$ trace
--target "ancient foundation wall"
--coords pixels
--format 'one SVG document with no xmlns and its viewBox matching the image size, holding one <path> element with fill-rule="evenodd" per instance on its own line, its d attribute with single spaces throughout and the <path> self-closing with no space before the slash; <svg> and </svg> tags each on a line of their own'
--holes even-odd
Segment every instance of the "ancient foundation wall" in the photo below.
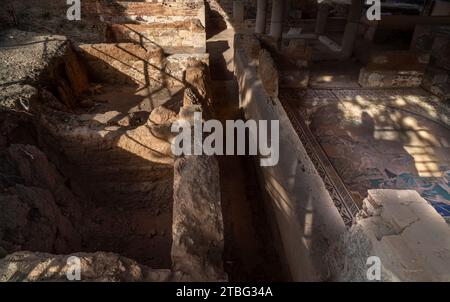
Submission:
<svg viewBox="0 0 450 302">
<path fill-rule="evenodd" d="M 156 46 L 144 48 L 140 45 L 129 43 L 108 44 L 104 43 L 102 44 L 92 44 L 80 45 L 81 54 L 87 62 L 89 74 L 97 81 L 115 84 L 122 83 L 135 83 L 139 85 L 156 87 L 165 86 L 179 86 L 183 85 L 184 75 L 185 68 L 193 62 L 201 61 L 207 64 L 209 58 L 208 54 L 174 54 L 166 57 L 161 48 Z"/>
<path fill-rule="evenodd" d="M 244 111 L 247 119 L 262 120 L 279 120 L 280 126 L 279 146 L 280 150 L 279 163 L 272 167 L 257 167 L 263 181 L 261 185 L 265 189 L 270 197 L 268 201 L 268 211 L 278 228 L 283 245 L 282 249 L 294 281 L 328 280 L 330 273 L 323 258 L 331 242 L 336 241 L 345 230 L 345 226 L 321 178 L 307 154 L 278 98 L 269 96 L 266 92 L 259 77 L 256 65 L 251 64 L 240 44 L 236 41 L 235 60 L 235 73 L 239 81 L 240 104 Z"/>
<path fill-rule="evenodd" d="M 205 19 L 205 10 L 204 1 L 197 0 L 193 1 L 169 1 L 147 2 L 92 0 L 81 0 L 81 20 L 67 20 L 67 11 L 69 7 L 65 1 L 35 0 L 20 0 L 8 4 L 5 10 L 0 13 L 0 28 L 16 27 L 23 30 L 49 34 L 61 34 L 66 36 L 76 44 L 83 43 L 127 42 L 156 44 L 164 49 L 168 53 L 205 52 L 206 48 Z"/>
</svg>

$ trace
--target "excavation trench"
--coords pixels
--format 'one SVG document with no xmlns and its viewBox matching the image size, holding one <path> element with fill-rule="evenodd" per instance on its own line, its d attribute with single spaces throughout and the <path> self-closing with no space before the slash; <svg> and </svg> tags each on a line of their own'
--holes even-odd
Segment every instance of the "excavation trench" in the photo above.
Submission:
<svg viewBox="0 0 450 302">
<path fill-rule="evenodd" d="M 44 45 L 49 61 L 35 84 L 39 92 L 30 102 L 29 113 L 0 112 L 0 157 L 0 196 L 5 202 L 0 203 L 0 258 L 20 251 L 41 252 L 57 255 L 66 255 L 83 252 L 88 258 L 98 252 L 109 252 L 128 258 L 153 269 L 165 269 L 164 274 L 181 271 L 189 276 L 185 279 L 174 274 L 176 280 L 285 280 L 276 247 L 280 245 L 271 235 L 263 201 L 251 158 L 237 156 L 213 158 L 201 157 L 180 162 L 171 152 L 170 142 L 173 137 L 169 127 L 179 116 L 180 108 L 196 98 L 205 101 L 204 116 L 208 116 L 213 101 L 217 119 L 222 120 L 242 118 L 237 111 L 237 87 L 234 80 L 221 82 L 216 79 L 208 83 L 208 54 L 166 54 L 156 46 L 142 46 L 131 43 L 83 44 L 73 48 L 65 41 L 53 40 Z M 62 51 L 52 55 L 53 44 Z M 162 280 L 152 277 L 145 280 Z"/>
<path fill-rule="evenodd" d="M 1 148 L 2 162 L 1 186 L 9 202 L 2 204 L 2 212 L 11 217 L 11 223 L 7 217 L 0 223 L 1 254 L 9 254 L 18 251 L 44 252 L 54 254 L 65 254 L 100 251 L 117 253 L 154 269 L 171 269 L 171 264 L 174 170 L 174 160 L 170 148 L 170 124 L 176 116 L 182 103 L 183 89 L 183 70 L 196 59 L 191 56 L 176 55 L 169 58 L 157 51 L 147 51 L 141 59 L 135 53 L 126 57 L 122 54 L 143 49 L 131 44 L 122 45 L 123 49 L 114 44 L 102 44 L 102 52 L 117 55 L 111 63 L 87 51 L 76 54 L 69 45 L 64 56 L 53 58 L 41 77 L 39 100 L 33 100 L 29 115 L 22 115 L 10 112 L 2 112 L 1 128 L 2 132 Z M 169 121 L 164 114 L 150 116 L 152 110 L 163 104 L 167 112 L 173 113 Z M 149 67 L 141 72 L 132 73 L 135 67 L 149 61 L 154 62 L 159 67 Z M 128 63 L 134 63 L 133 69 L 120 70 L 117 61 Z M 76 90 L 83 82 L 87 84 L 83 93 L 77 95 Z M 149 80 L 145 87 L 139 83 L 140 79 Z M 87 45 L 91 50 L 96 45 Z"/>
</svg>

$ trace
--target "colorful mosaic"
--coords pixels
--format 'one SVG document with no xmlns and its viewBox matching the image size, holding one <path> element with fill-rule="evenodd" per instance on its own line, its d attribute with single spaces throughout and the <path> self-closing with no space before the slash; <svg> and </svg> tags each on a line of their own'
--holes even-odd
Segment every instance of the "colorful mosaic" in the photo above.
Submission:
<svg viewBox="0 0 450 302">
<path fill-rule="evenodd" d="M 338 89 L 314 89 L 300 95 L 298 91 L 285 90 L 280 93 L 280 98 L 294 126 L 318 171 L 326 171 L 321 174 L 323 179 L 328 181 L 334 201 L 345 221 L 349 222 L 348 214 L 353 214 L 367 195 L 367 190 L 376 188 L 407 189 L 417 190 L 443 217 L 450 220 L 450 106 L 441 103 L 421 89 L 381 89 L 377 90 L 357 89 L 350 90 Z"/>
</svg>

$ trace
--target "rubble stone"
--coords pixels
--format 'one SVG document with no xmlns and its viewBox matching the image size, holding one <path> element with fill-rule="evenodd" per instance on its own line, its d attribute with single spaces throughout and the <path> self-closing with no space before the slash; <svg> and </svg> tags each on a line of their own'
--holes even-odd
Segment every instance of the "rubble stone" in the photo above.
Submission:
<svg viewBox="0 0 450 302">
<path fill-rule="evenodd" d="M 81 282 L 154 282 L 169 281 L 171 274 L 170 270 L 166 270 L 162 269 L 156 270 L 140 264 L 132 260 L 116 254 L 103 252 L 89 253 L 79 253 L 67 255 L 55 255 L 44 253 L 34 253 L 25 251 L 12 254 L 0 260 L 0 282 L 37 281 L 68 281 L 67 274 L 73 273 L 73 269 L 71 265 L 68 261 L 69 257 L 78 257 L 81 263 L 80 272 Z"/>
<path fill-rule="evenodd" d="M 152 110 L 150 114 L 149 121 L 150 121 L 155 124 L 170 124 L 174 122 L 177 118 L 177 113 L 163 106 L 159 106 Z"/>
</svg>

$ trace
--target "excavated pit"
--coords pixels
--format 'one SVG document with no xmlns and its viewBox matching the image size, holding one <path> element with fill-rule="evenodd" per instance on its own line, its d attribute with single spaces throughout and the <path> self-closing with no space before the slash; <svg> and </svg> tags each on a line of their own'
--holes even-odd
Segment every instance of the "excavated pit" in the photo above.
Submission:
<svg viewBox="0 0 450 302">
<path fill-rule="evenodd" d="M 140 87 L 135 84 L 112 85 L 107 83 L 88 83 L 88 90 L 79 96 L 61 93 L 61 80 L 74 87 L 73 79 L 67 71 L 67 55 L 48 66 L 44 79 L 58 74 L 58 82 L 45 81 L 37 108 L 29 117 L 9 112 L 2 112 L 0 153 L 2 157 L 1 175 L 3 194 L 2 199 L 10 202 L 2 203 L 2 212 L 8 214 L 11 219 L 4 219 L 1 223 L 3 254 L 24 250 L 61 254 L 104 251 L 116 253 L 153 268 L 171 268 L 173 188 L 174 175 L 173 168 L 174 159 L 170 152 L 170 124 L 156 124 L 149 119 L 151 111 L 162 103 L 178 112 L 181 100 L 183 86 L 163 87 Z M 74 80 L 79 82 L 82 75 L 77 74 Z M 66 100 L 76 100 L 76 105 Z M 80 60 L 81 66 L 87 64 Z"/>
</svg>

